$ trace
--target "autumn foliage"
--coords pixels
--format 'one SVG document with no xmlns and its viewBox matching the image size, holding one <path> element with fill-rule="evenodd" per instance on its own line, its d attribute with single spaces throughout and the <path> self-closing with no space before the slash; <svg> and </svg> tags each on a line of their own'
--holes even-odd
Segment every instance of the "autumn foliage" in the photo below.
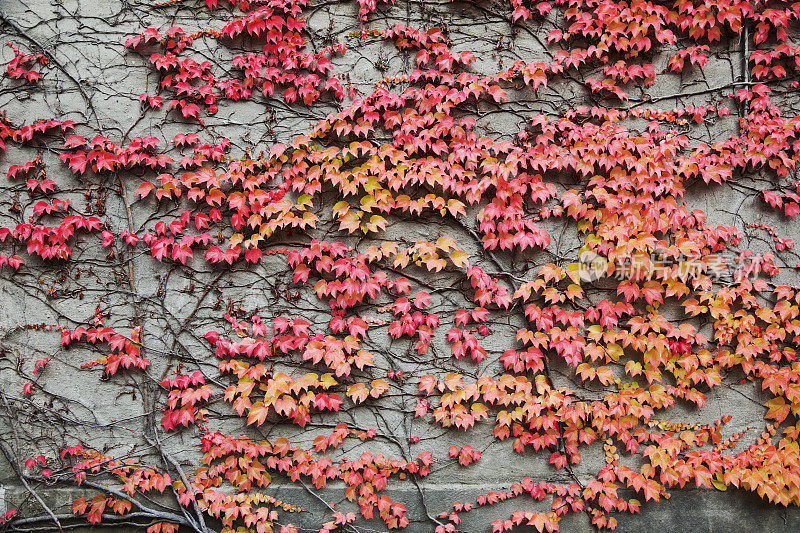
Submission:
<svg viewBox="0 0 800 533">
<path fill-rule="evenodd" d="M 70 264 L 117 267 L 114 284 L 130 288 L 129 310 L 138 312 L 133 258 L 172 272 L 196 272 L 216 299 L 201 332 L 202 350 L 165 352 L 152 346 L 161 333 L 142 314 L 125 323 L 100 304 L 103 292 L 82 291 L 79 298 L 98 299 L 96 314 L 51 324 L 18 324 L 13 335 L 60 336 L 59 358 L 73 361 L 72 380 L 117 385 L 125 376 L 145 384 L 155 411 L 138 437 L 154 451 L 145 462 L 93 446 L 66 431 L 58 454 L 41 455 L 2 435 L 0 444 L 21 479 L 43 491 L 71 485 L 92 491 L 72 503 L 72 519 L 113 526 L 125 517 L 149 533 L 188 531 L 297 532 L 307 509 L 270 494 L 275 484 L 325 491 L 326 520 L 311 525 L 320 532 L 343 530 L 364 519 L 398 530 L 419 519 L 437 533 L 454 532 L 469 513 L 491 514 L 494 533 L 525 525 L 553 532 L 567 513 L 585 513 L 596 527 L 608 529 L 680 488 L 741 489 L 779 506 L 800 505 L 800 362 L 800 293 L 792 233 L 783 233 L 800 210 L 800 118 L 785 95 L 797 87 L 800 51 L 796 46 L 800 3 L 682 0 L 671 2 L 588 0 L 495 3 L 512 28 L 525 28 L 546 43 L 547 57 L 498 66 L 451 40 L 445 28 L 373 24 L 375 14 L 400 7 L 366 0 L 350 6 L 356 30 L 345 41 L 312 47 L 305 18 L 314 3 L 288 0 L 182 2 L 170 0 L 152 8 L 212 10 L 220 22 L 213 28 L 144 28 L 123 44 L 159 78 L 140 99 L 143 111 L 187 123 L 185 134 L 120 138 L 56 117 L 16 124 L 3 115 L 0 127 L 8 189 L 16 192 L 0 232 L 3 284 Z M 542 457 L 556 477 L 540 478 L 522 470 L 508 488 L 429 507 L 427 516 L 416 516 L 392 488 L 403 483 L 424 484 L 439 468 L 481 469 L 483 451 L 477 433 L 523 457 Z M 338 104 L 339 108 L 287 142 L 242 150 L 206 131 L 204 120 L 243 101 L 309 107 Z M 681 94 L 649 96 L 662 80 L 701 75 L 723 47 L 748 45 L 743 78 L 697 91 L 706 103 L 658 107 Z M 390 72 L 373 87 L 357 87 L 333 66 L 353 49 L 377 42 L 391 47 L 412 64 L 405 72 Z M 731 431 L 732 408 L 691 423 L 684 414 L 702 412 L 710 396 L 747 383 L 761 394 L 762 426 Z M 691 195 L 727 187 L 744 192 L 764 213 L 764 219 L 722 227 L 694 203 Z M 580 96 L 557 112 L 524 111 L 522 128 L 505 137 L 486 132 L 484 115 L 568 86 Z M 50 360 L 25 361 L 3 392 L 4 406 L 24 411 L 47 405 Z M 252 310 L 218 279 L 241 272 L 260 272 L 284 305 Z M 7 84 L 47 85 L 48 58 L 13 46 Z M 99 181 L 123 199 L 126 231 L 88 209 L 96 200 L 88 185 Z M 351 413 L 394 408 L 411 432 L 399 435 L 361 424 Z M 10 512 L 0 518 L 0 530 L 22 531 L 57 519 Z M 207 46 L 252 50 L 218 66 L 194 53 L 200 40 Z M 61 169 L 10 157 L 44 146 L 57 151 Z M 51 177 L 59 171 L 88 190 L 82 206 Z M 168 443 L 178 438 L 197 455 L 191 469 L 173 459 Z M 489 507 L 512 499 L 515 511 L 504 515 Z M 715 133 L 706 143 L 692 136 L 703 127 Z M 40 285 L 42 298 L 55 298 L 56 288 Z M 602 266 L 587 277 L 586 256 Z M 408 228 L 424 224 L 424 239 Z M 145 213 L 136 228 L 132 213 Z M 575 246 L 562 246 L 567 231 Z"/>
</svg>

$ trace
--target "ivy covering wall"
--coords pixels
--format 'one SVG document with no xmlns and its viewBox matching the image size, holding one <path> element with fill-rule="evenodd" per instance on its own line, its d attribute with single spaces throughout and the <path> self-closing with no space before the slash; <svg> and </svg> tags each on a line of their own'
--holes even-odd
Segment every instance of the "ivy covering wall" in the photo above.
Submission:
<svg viewBox="0 0 800 533">
<path fill-rule="evenodd" d="M 727 0 L 414 1 L 206 0 L 9 1 L 0 6 L 4 72 L 0 85 L 0 264 L 0 511 L 0 532 L 58 531 L 93 526 L 159 533 L 346 531 L 557 531 L 562 520 L 607 530 L 632 523 L 678 491 L 751 492 L 774 509 L 800 504 L 800 367 L 796 357 L 800 328 L 796 215 L 800 214 L 800 97 L 800 3 Z"/>
</svg>

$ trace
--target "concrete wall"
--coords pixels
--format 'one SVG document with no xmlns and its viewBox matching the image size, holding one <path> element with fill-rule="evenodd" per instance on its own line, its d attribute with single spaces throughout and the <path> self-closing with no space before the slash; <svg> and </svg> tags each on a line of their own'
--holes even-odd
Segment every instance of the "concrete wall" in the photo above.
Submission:
<svg viewBox="0 0 800 533">
<path fill-rule="evenodd" d="M 211 371 L 217 367 L 201 335 L 210 328 L 222 329 L 214 300 L 239 302 L 249 312 L 275 316 L 292 305 L 282 296 L 291 286 L 283 258 L 273 256 L 250 271 L 239 268 L 222 276 L 195 262 L 196 271 L 162 265 L 140 250 L 133 258 L 135 281 L 133 291 L 123 283 L 127 264 L 104 261 L 104 252 L 81 246 L 78 258 L 99 264 L 92 274 L 64 264 L 12 276 L 5 271 L 0 278 L 0 329 L 3 355 L 0 359 L 0 386 L 8 398 L 26 409 L 14 425 L 22 436 L 0 425 L 0 440 L 56 457 L 58 447 L 78 439 L 108 454 L 149 459 L 152 451 L 141 439 L 144 419 L 151 415 L 142 400 L 175 360 L 196 361 L 199 367 Z M 166 139 L 198 128 L 165 112 L 142 111 L 138 98 L 145 90 L 155 94 L 159 79 L 143 58 L 123 49 L 125 39 L 147 27 L 183 26 L 186 30 L 220 26 L 224 16 L 211 15 L 194 0 L 156 10 L 150 2 L 134 0 L 0 0 L 0 13 L 26 34 L 22 36 L 10 23 L 0 24 L 1 41 L 14 40 L 31 51 L 42 45 L 58 60 L 45 70 L 40 88 L 21 87 L 5 78 L 0 85 L 0 108 L 17 124 L 56 115 L 77 122 L 77 132 L 89 137 L 99 132 L 116 142 L 146 134 Z M 414 454 L 428 447 L 406 445 L 406 437 L 417 434 L 444 458 L 448 445 L 470 443 L 484 455 L 474 467 L 445 466 L 418 487 L 400 483 L 390 495 L 405 503 L 413 520 L 410 532 L 433 530 L 423 516 L 446 510 L 453 500 L 472 501 L 477 494 L 504 489 L 521 477 L 566 481 L 541 455 L 517 456 L 507 444 L 494 441 L 490 430 L 462 435 L 426 423 L 408 422 L 414 399 L 402 398 L 377 413 L 357 410 L 352 423 L 377 429 L 395 440 L 376 440 L 368 449 L 389 454 Z M 555 16 L 511 39 L 506 8 L 460 3 L 407 4 L 400 2 L 393 8 L 380 10 L 366 27 L 382 29 L 399 22 L 425 27 L 447 24 L 455 49 L 480 52 L 475 70 L 489 73 L 508 66 L 518 57 L 527 60 L 549 57 L 541 38 L 555 26 Z M 798 510 L 773 507 L 746 493 L 686 490 L 675 492 L 670 500 L 645 505 L 641 516 L 619 515 L 619 531 L 792 531 L 800 528 Z M 78 366 L 100 355 L 81 347 L 61 351 L 57 335 L 17 329 L 22 324 L 57 322 L 74 327 L 89 322 L 96 306 L 110 315 L 114 327 L 128 332 L 140 317 L 144 322 L 144 343 L 156 353 L 181 355 L 152 356 L 151 381 L 121 375 L 109 381 L 97 380 L 97 373 L 80 377 Z M 256 153 L 276 142 L 288 142 L 338 106 L 327 102 L 308 109 L 275 100 L 223 105 L 216 116 L 207 120 L 204 134 L 232 139 L 234 156 L 251 146 Z M 355 3 L 321 3 L 307 15 L 314 39 L 355 44 L 335 65 L 366 93 L 385 74 L 408 72 L 414 60 L 377 41 L 359 47 L 345 36 L 358 28 Z M 562 82 L 534 94 L 522 91 L 514 95 L 514 105 L 479 116 L 479 127 L 490 136 L 510 138 L 519 129 L 526 112 L 558 113 L 586 96 L 572 84 Z M 752 385 L 743 385 L 712 393 L 704 411 L 671 410 L 669 419 L 705 423 L 729 413 L 734 416 L 726 435 L 751 426 L 755 435 L 763 425 L 763 397 Z M 783 235 L 798 237 L 797 231 L 758 211 L 758 200 L 743 189 L 723 186 L 693 189 L 686 203 L 707 212 L 712 223 L 742 226 L 743 221 L 763 220 L 779 226 Z M 48 175 L 79 205 L 86 204 L 82 191 L 87 182 L 105 202 L 105 215 L 115 232 L 128 228 L 123 204 L 93 177 L 80 184 L 57 160 L 58 151 L 43 148 L 22 153 L 14 147 L 0 160 L 0 172 L 38 152 L 47 163 Z M 688 93 L 729 83 L 741 75 L 738 42 L 717 49 L 697 78 L 668 77 L 650 90 L 652 96 Z M 37 507 L 6 462 L 0 457 L 0 508 L 21 505 L 23 512 Z M 272 494 L 310 509 L 303 521 L 318 527 L 325 513 L 319 501 L 302 489 L 275 481 Z M 52 359 L 45 376 L 37 381 L 42 393 L 23 399 L 17 363 L 30 375 L 33 361 L 46 356 Z M 199 461 L 192 444 L 196 429 L 169 438 L 175 457 L 190 471 Z M 66 513 L 78 490 L 37 484 L 36 490 L 53 509 Z M 488 512 L 470 514 L 462 529 L 471 532 L 487 531 L 490 520 L 507 517 L 513 508 L 507 505 Z M 429 238 L 459 230 L 414 224 L 391 229 L 398 236 Z M 693 128 L 690 134 L 702 141 L 716 140 L 736 128 L 735 117 L 707 129 Z M 487 341 L 489 349 L 505 350 L 516 325 L 512 318 Z M 413 371 L 418 365 L 394 346 L 380 357 L 379 368 L 408 363 Z M 573 515 L 562 522 L 562 532 L 592 531 L 586 516 Z M 594 450 L 577 470 L 579 476 L 591 476 L 603 452 Z M 331 431 L 323 425 L 302 432 L 290 427 L 299 442 L 311 443 L 316 435 Z M 238 51 L 219 47 L 201 52 L 220 64 Z M 149 208 L 133 211 L 136 227 L 151 227 Z M 237 435 L 242 431 L 238 420 L 222 419 L 213 422 Z M 710 94 L 681 98 L 680 105 L 709 103 Z M 129 200 L 141 177 L 124 175 Z M 342 501 L 341 488 L 322 492 L 326 501 Z M 280 431 L 266 426 L 249 434 L 271 438 Z M 383 524 L 372 520 L 361 531 L 383 530 Z M 445 286 L 452 281 L 445 276 L 431 278 L 431 284 Z M 4 188 L 0 196 L 5 203 L 17 192 Z M 1 48 L 0 60 L 11 60 L 10 48 Z M 63 417 L 73 417 L 91 427 L 79 427 Z M 42 296 L 51 285 L 57 289 L 54 298 Z M 173 217 L 181 211 L 163 207 L 162 213 Z M 378 68 L 378 57 L 387 59 L 386 72 Z M 2 225 L 10 225 L 15 217 L 5 213 Z M 53 426 L 64 425 L 63 434 L 54 434 Z M 222 413 L 229 407 L 219 401 L 215 407 Z M 657 68 L 665 66 L 666 57 L 656 59 Z M 784 281 L 796 285 L 790 272 Z M 668 98 L 664 108 L 679 103 Z M 443 342 L 438 353 L 449 353 Z M 565 252 L 575 243 L 563 242 Z M 347 451 L 357 455 L 361 446 Z"/>
</svg>

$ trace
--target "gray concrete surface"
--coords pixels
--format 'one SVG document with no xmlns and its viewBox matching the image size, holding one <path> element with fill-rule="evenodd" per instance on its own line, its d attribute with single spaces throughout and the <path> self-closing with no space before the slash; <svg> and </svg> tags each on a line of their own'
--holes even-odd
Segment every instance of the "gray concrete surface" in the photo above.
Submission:
<svg viewBox="0 0 800 533">
<path fill-rule="evenodd" d="M 138 317 L 145 322 L 144 344 L 163 353 L 180 353 L 183 361 L 195 360 L 201 369 L 213 370 L 217 363 L 210 355 L 202 334 L 211 327 L 223 329 L 217 315 L 208 309 L 194 313 L 204 288 L 216 284 L 205 302 L 238 300 L 246 311 L 275 315 L 290 305 L 279 294 L 292 287 L 282 258 L 270 258 L 248 272 L 241 265 L 222 278 L 199 262 L 192 263 L 197 271 L 159 265 L 140 249 L 134 257 L 136 295 L 117 282 L 123 263 L 77 280 L 74 268 L 43 268 L 40 280 L 0 273 L 0 330 L 5 361 L 0 370 L 0 388 L 30 409 L 21 438 L 52 458 L 59 447 L 78 438 L 110 455 L 152 459 L 152 450 L 141 441 L 144 390 L 151 392 L 175 357 L 154 358 L 149 381 L 123 374 L 105 382 L 94 374 L 75 380 L 80 365 L 100 355 L 81 346 L 62 351 L 57 336 L 13 329 L 23 324 L 59 321 L 74 326 L 89 321 L 96 306 L 112 315 L 113 326 L 129 332 Z M 12 39 L 32 51 L 40 43 L 63 65 L 46 68 L 40 89 L 19 88 L 5 79 L 0 86 L 0 108 L 16 123 L 56 114 L 78 122 L 77 133 L 92 137 L 98 130 L 114 141 L 152 134 L 170 142 L 175 133 L 198 130 L 165 112 L 142 112 L 137 98 L 145 90 L 155 94 L 158 78 L 143 58 L 122 48 L 126 37 L 148 26 L 219 27 L 220 19 L 193 1 L 157 10 L 143 0 L 1 0 L 0 13 L 26 31 L 28 41 L 8 25 L 0 24 L 0 43 Z M 431 445 L 444 460 L 448 445 L 470 443 L 484 455 L 474 467 L 444 466 L 417 488 L 403 485 L 387 493 L 406 504 L 414 533 L 433 530 L 423 516 L 447 510 L 453 500 L 472 501 L 477 494 L 505 488 L 522 477 L 561 479 L 542 454 L 520 456 L 492 438 L 490 429 L 465 435 L 409 419 L 413 397 L 391 402 L 377 414 L 365 409 L 354 412 L 352 423 L 377 429 L 395 440 L 379 439 L 369 444 L 370 451 L 397 455 L 415 454 Z M 773 507 L 750 495 L 732 491 L 675 491 L 669 501 L 645 504 L 641 516 L 618 516 L 620 532 L 800 531 L 800 511 Z M 383 29 L 398 21 L 425 26 L 448 24 L 455 49 L 482 52 L 474 69 L 485 73 L 509 66 L 515 58 L 547 58 L 549 53 L 532 34 L 519 32 L 511 47 L 484 42 L 486 35 L 504 35 L 509 27 L 502 8 L 478 9 L 470 4 L 427 3 L 425 9 L 399 4 L 374 15 L 367 26 Z M 323 103 L 310 109 L 271 100 L 269 109 L 260 101 L 222 105 L 217 116 L 208 119 L 204 135 L 232 139 L 234 155 L 251 146 L 256 152 L 276 142 L 288 142 L 337 107 Z M 744 221 L 763 221 L 778 226 L 784 236 L 800 237 L 795 227 L 759 210 L 759 202 L 748 191 L 728 186 L 691 189 L 686 203 L 707 212 L 713 223 L 742 226 Z M 729 413 L 734 416 L 726 436 L 746 427 L 763 428 L 763 398 L 751 383 L 712 393 L 703 411 L 673 409 L 669 419 L 691 422 L 709 422 Z M 649 91 L 655 97 L 722 85 L 738 78 L 738 43 L 716 49 L 700 76 L 667 78 Z M 406 72 L 414 63 L 388 45 L 372 42 L 336 59 L 336 70 L 348 72 L 364 93 L 384 75 L 375 65 L 379 56 L 386 55 L 389 72 Z M 358 28 L 355 3 L 322 3 L 307 16 L 316 39 L 330 31 L 335 42 L 346 42 L 346 34 Z M 557 83 L 536 95 L 522 91 L 514 97 L 517 108 L 552 114 L 585 98 L 579 88 Z M 6 462 L 0 457 L 0 513 L 12 506 L 31 511 L 36 507 Z M 18 360 L 29 374 L 33 361 L 45 356 L 53 359 L 38 386 L 60 398 L 46 403 L 44 393 L 24 400 L 14 370 Z M 301 488 L 276 480 L 269 493 L 310 509 L 301 522 L 318 527 L 325 513 L 319 501 Z M 523 115 L 508 108 L 479 117 L 479 127 L 489 136 L 510 138 L 519 129 Z M 41 149 L 49 174 L 66 193 L 81 203 L 82 187 L 58 161 L 56 151 Z M 409 358 L 401 342 L 385 348 L 376 361 L 381 370 L 404 364 L 412 374 L 431 361 Z M 487 532 L 492 519 L 506 518 L 515 508 L 505 503 L 488 513 L 466 513 L 462 531 Z M 168 438 L 176 458 L 188 468 L 199 461 L 191 442 L 198 434 L 190 430 Z M 35 486 L 50 506 L 63 512 L 78 493 L 75 489 Z M 459 228 L 397 225 L 394 235 L 434 238 L 441 234 L 458 235 Z M 114 194 L 106 194 L 105 214 L 115 232 L 128 229 L 123 206 Z M 499 324 L 484 344 L 503 353 L 518 324 L 510 316 L 506 325 Z M 242 429 L 239 420 L 222 418 L 213 422 L 227 431 L 271 438 L 286 428 Z M 714 140 L 736 128 L 734 118 L 690 131 L 700 141 Z M 304 431 L 289 427 L 298 443 L 310 444 L 316 435 L 329 432 L 335 417 L 320 417 L 322 424 Z M 585 515 L 575 514 L 561 521 L 561 532 L 593 531 Z M 34 151 L 11 149 L 0 160 L 0 173 Z M 90 427 L 65 422 L 63 435 L 48 429 L 67 413 Z M 575 473 L 586 478 L 597 470 L 590 453 Z M 707 95 L 665 102 L 665 106 L 707 103 Z M 147 208 L 133 211 L 137 227 L 151 227 Z M 104 253 L 83 247 L 79 259 L 102 261 Z M 451 363 L 447 365 L 477 375 L 490 368 Z M 235 50 L 202 50 L 214 60 L 232 56 Z M 342 501 L 342 491 L 335 488 L 322 492 L 327 501 Z M 382 522 L 367 521 L 359 531 L 384 531 Z M 59 290 L 56 298 L 42 298 L 40 288 L 53 285 Z M 536 30 L 542 36 L 556 26 L 553 15 Z M 453 280 L 435 275 L 429 282 L 446 287 Z M 10 48 L 0 48 L 0 64 L 11 59 Z M 127 183 L 129 199 L 139 181 L 133 175 Z M 0 441 L 13 439 L 9 429 L 0 426 Z M 419 446 L 405 444 L 412 434 L 423 438 Z M 450 353 L 442 338 L 437 339 L 438 353 Z M 787 272 L 785 283 L 797 284 L 796 273 Z M 360 453 L 362 447 L 344 447 L 347 453 Z M 228 406 L 220 401 L 213 407 L 224 413 Z M 101 195 L 101 183 L 86 180 Z M 571 378 L 565 372 L 558 379 L 569 385 Z M 134 303 L 144 312 L 135 318 Z M 3 201 L 14 193 L 3 189 Z M 657 71 L 667 59 L 657 58 Z M 753 240 L 754 250 L 765 245 Z"/>
</svg>

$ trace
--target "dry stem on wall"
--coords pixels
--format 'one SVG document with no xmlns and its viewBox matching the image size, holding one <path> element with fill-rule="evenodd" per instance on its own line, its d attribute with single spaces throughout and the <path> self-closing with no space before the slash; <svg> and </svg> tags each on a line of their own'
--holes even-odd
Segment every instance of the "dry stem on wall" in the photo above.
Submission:
<svg viewBox="0 0 800 533">
<path fill-rule="evenodd" d="M 91 525 L 152 533 L 233 531 L 510 531 L 525 524 L 539 530 L 639 529 L 670 495 L 688 495 L 701 515 L 712 490 L 754 494 L 760 526 L 780 530 L 789 523 L 780 508 L 800 504 L 800 369 L 796 360 L 800 317 L 794 218 L 800 213 L 799 3 L 727 1 L 632 1 L 348 2 L 192 0 L 72 2 L 8 0 L 0 6 L 6 73 L 0 85 L 0 145 L 6 177 L 0 196 L 0 500 L 0 532 L 66 531 Z"/>
</svg>

